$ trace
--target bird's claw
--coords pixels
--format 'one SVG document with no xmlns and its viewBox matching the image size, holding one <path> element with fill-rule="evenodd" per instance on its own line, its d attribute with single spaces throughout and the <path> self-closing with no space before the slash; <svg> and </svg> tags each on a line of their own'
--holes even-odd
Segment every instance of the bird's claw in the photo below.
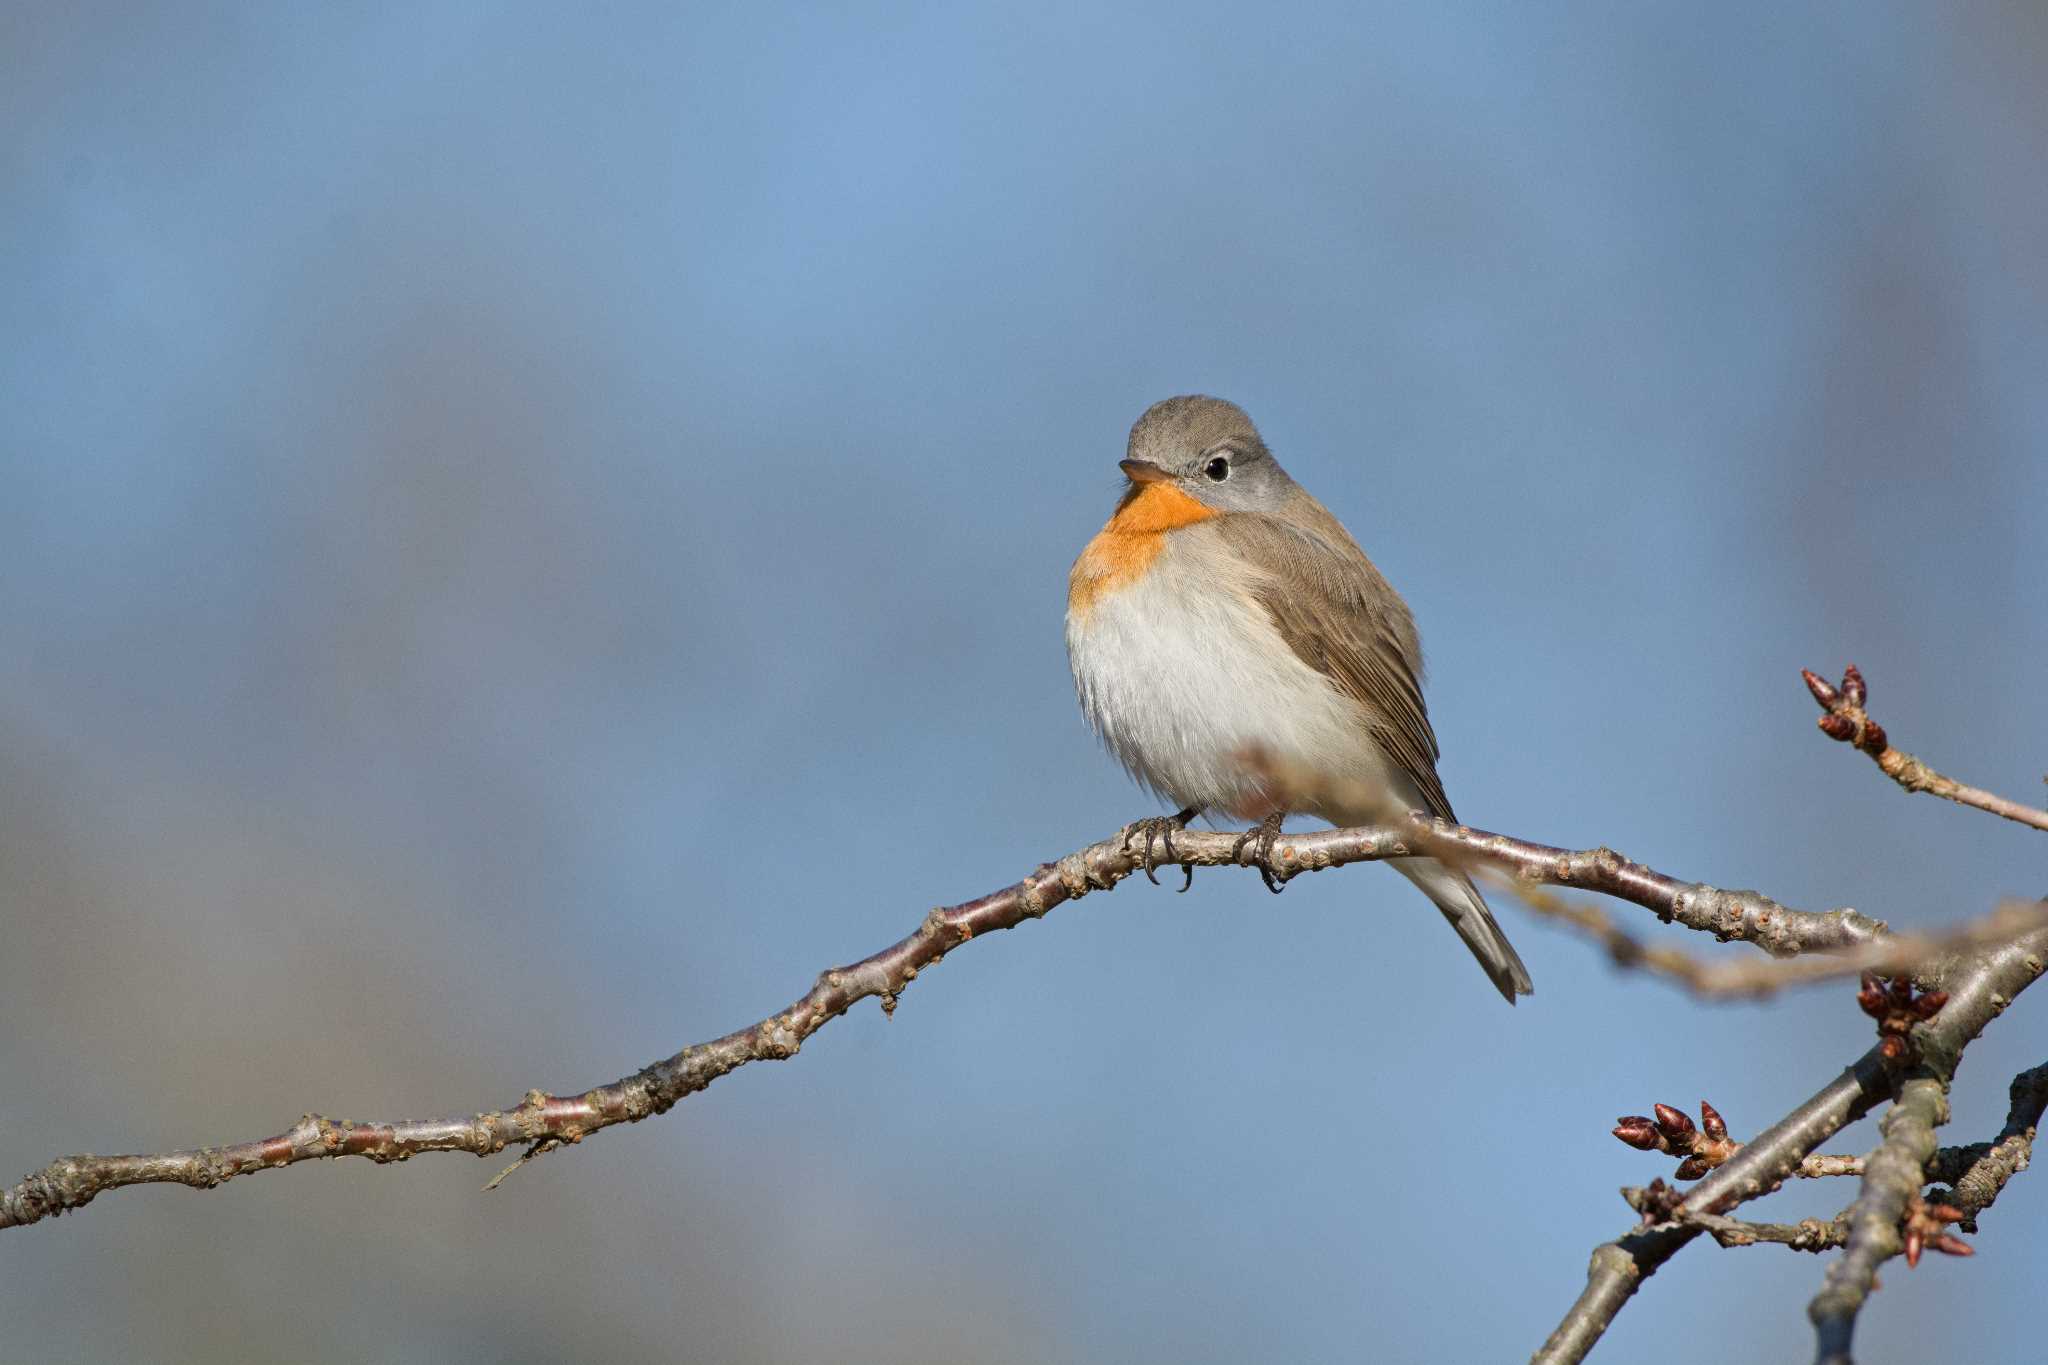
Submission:
<svg viewBox="0 0 2048 1365">
<path fill-rule="evenodd" d="M 1131 853 L 1133 841 L 1142 837 L 1143 841 L 1139 864 L 1151 884 L 1160 885 L 1154 870 L 1162 862 L 1174 862 L 1177 858 L 1171 835 L 1185 828 L 1186 824 L 1198 811 L 1184 810 L 1171 816 L 1148 817 L 1126 826 L 1122 836 L 1121 851 Z M 1184 882 L 1179 891 L 1183 893 L 1192 885 L 1193 867 L 1183 864 Z M 1164 849 L 1164 860 L 1155 856 L 1155 847 Z"/>
<path fill-rule="evenodd" d="M 1249 862 L 1258 869 L 1265 885 L 1272 894 L 1280 894 L 1292 873 L 1283 875 L 1276 872 L 1271 865 L 1272 852 L 1280 834 L 1284 815 L 1277 813 L 1269 816 L 1257 826 L 1240 836 L 1233 846 L 1232 853 L 1233 859 L 1243 859 L 1248 848 L 1252 850 Z"/>
</svg>

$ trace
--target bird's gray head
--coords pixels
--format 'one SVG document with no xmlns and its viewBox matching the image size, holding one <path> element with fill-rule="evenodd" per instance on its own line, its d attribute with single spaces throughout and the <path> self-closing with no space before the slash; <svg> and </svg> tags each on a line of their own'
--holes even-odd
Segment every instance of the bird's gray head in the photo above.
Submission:
<svg viewBox="0 0 2048 1365">
<path fill-rule="evenodd" d="M 1140 417 L 1131 430 L 1126 457 L 1120 467 L 1133 484 L 1169 482 L 1216 511 L 1269 511 L 1278 507 L 1294 484 L 1272 457 L 1248 416 L 1233 403 L 1203 395 L 1184 395 L 1157 402 Z"/>
</svg>

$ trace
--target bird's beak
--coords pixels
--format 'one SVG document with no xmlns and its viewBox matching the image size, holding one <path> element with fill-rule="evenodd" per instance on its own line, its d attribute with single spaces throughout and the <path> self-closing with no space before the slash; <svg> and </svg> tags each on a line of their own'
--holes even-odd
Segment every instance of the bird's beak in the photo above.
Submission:
<svg viewBox="0 0 2048 1365">
<path fill-rule="evenodd" d="M 1120 469 L 1133 484 L 1157 483 L 1168 481 L 1171 476 L 1162 468 L 1152 463 L 1131 459 L 1125 459 L 1120 462 Z"/>
</svg>

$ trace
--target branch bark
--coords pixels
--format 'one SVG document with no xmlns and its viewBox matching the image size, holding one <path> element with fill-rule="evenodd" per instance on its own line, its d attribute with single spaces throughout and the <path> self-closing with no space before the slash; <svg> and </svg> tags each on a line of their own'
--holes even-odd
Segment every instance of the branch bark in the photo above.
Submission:
<svg viewBox="0 0 2048 1365">
<path fill-rule="evenodd" d="M 1817 1336 L 1816 1365 L 1852 1365 L 1852 1337 L 1858 1313 L 1873 1287 L 1880 1264 L 1906 1249 L 1902 1229 L 1909 1203 L 1922 1191 L 1925 1167 L 1936 1151 L 1935 1128 L 1948 1120 L 1947 1086 L 1935 1075 L 1918 1075 L 1902 1082 L 1898 1099 L 1881 1123 L 1884 1141 L 1866 1160 L 1861 1192 L 1847 1215 L 1849 1232 L 1843 1256 L 1829 1266 L 1823 1286 L 1808 1308 Z"/>
<path fill-rule="evenodd" d="M 2042 1114 L 2048 1110 L 2048 1062 L 2016 1075 L 2010 1087 L 2010 1109 L 2003 1129 L 1993 1142 L 1940 1150 L 1930 1165 L 1929 1179 L 1951 1186 L 1929 1192 L 1928 1201 L 1954 1206 L 1965 1213 L 1959 1227 L 1966 1232 L 1976 1232 L 1976 1216 L 1990 1207 L 2014 1174 L 2028 1167 Z"/>
<path fill-rule="evenodd" d="M 1844 1220 L 1823 1221 L 1809 1218 L 1798 1224 L 1780 1224 L 1752 1222 L 1703 1213 L 1687 1213 L 1686 1221 L 1696 1224 L 1715 1238 L 1716 1242 L 1724 1248 L 1763 1244 L 1778 1244 L 1797 1250 L 1817 1253 L 1841 1247 L 1847 1239 L 1848 1229 Z"/>
</svg>

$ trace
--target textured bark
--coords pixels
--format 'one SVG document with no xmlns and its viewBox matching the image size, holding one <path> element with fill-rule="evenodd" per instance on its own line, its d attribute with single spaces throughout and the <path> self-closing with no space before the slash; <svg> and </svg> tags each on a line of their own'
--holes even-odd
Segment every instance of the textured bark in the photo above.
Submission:
<svg viewBox="0 0 2048 1365">
<path fill-rule="evenodd" d="M 1920 1194 L 1926 1165 L 1936 1150 L 1935 1128 L 1948 1118 L 1946 1086 L 1936 1077 L 1920 1076 L 1902 1082 L 1898 1099 L 1882 1122 L 1884 1141 L 1866 1160 L 1861 1193 L 1847 1214 L 1848 1236 L 1843 1256 L 1829 1267 L 1823 1286 L 1808 1308 L 1817 1332 L 1817 1365 L 1851 1365 L 1851 1339 L 1858 1313 L 1872 1289 L 1880 1264 L 1906 1249 L 1902 1229 L 1909 1203 Z"/>
<path fill-rule="evenodd" d="M 1807 1219 L 1798 1224 L 1757 1223 L 1707 1214 L 1687 1214 L 1687 1221 L 1696 1224 L 1712 1236 L 1721 1247 L 1732 1247 L 1765 1244 L 1785 1245 L 1791 1249 L 1817 1253 L 1842 1247 L 1848 1238 L 1848 1226 L 1842 1218 L 1824 1222 L 1816 1219 Z"/>
<path fill-rule="evenodd" d="M 1976 1232 L 1975 1217 L 1990 1207 L 2012 1177 L 2029 1165 L 2040 1121 L 2048 1105 L 2048 1063 L 2016 1075 L 2010 1087 L 2010 1109 L 2003 1129 L 1995 1141 L 1941 1150 L 1929 1165 L 1929 1180 L 1947 1183 L 1951 1188 L 1932 1190 L 1927 1196 L 1930 1201 L 1955 1206 L 1966 1215 L 1960 1223 L 1962 1231 Z"/>
</svg>

